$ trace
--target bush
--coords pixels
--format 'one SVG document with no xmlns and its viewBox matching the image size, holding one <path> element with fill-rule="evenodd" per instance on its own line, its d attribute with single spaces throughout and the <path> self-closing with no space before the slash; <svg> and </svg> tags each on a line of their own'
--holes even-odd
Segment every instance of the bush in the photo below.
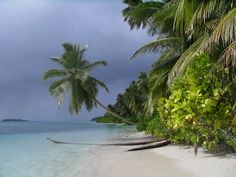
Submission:
<svg viewBox="0 0 236 177">
<path fill-rule="evenodd" d="M 158 111 L 153 118 L 148 123 L 146 128 L 146 132 L 149 134 L 151 134 L 155 136 L 155 137 L 162 138 L 169 138 L 169 135 L 170 133 L 168 129 L 165 124 L 160 118 L 160 115 Z"/>
<path fill-rule="evenodd" d="M 142 131 L 146 130 L 147 124 L 148 126 L 149 119 L 146 117 L 142 115 L 143 116 L 139 116 L 137 120 L 137 129 L 138 131 Z"/>
<path fill-rule="evenodd" d="M 187 69 L 185 75 L 180 79 L 176 79 L 170 89 L 171 94 L 170 94 L 169 98 L 162 98 L 159 103 L 158 111 L 160 112 L 160 119 L 154 119 L 154 124 L 155 126 L 159 125 L 158 129 L 162 131 L 160 127 L 163 123 L 168 130 L 169 136 L 173 142 L 180 143 L 195 144 L 206 147 L 208 149 L 214 149 L 219 144 L 223 143 L 232 146 L 234 143 L 223 134 L 222 131 L 228 132 L 229 128 L 234 131 L 236 127 L 232 128 L 232 122 L 233 118 L 232 113 L 232 107 L 227 99 L 221 95 L 222 91 L 221 84 L 213 74 L 208 72 L 212 69 L 212 64 L 210 58 L 204 54 L 195 58 L 194 63 Z M 148 128 L 152 130 L 154 128 Z M 158 134 L 158 132 L 153 134 Z M 149 126 L 151 126 L 151 122 Z"/>
</svg>

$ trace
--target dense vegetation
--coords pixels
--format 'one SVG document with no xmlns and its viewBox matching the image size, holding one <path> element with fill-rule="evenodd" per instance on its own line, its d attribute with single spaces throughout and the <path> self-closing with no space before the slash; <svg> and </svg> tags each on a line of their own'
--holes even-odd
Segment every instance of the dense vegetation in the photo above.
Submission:
<svg viewBox="0 0 236 177">
<path fill-rule="evenodd" d="M 120 93 L 117 97 L 116 102 L 114 105 L 108 105 L 108 108 L 112 111 L 128 120 L 131 122 L 136 123 L 138 119 L 136 119 L 144 116 L 144 103 L 145 103 L 147 99 L 148 85 L 148 78 L 146 73 L 142 71 L 139 75 L 138 79 L 136 81 L 132 81 L 128 88 L 126 89 L 125 89 L 124 93 Z M 111 116 L 108 111 L 104 116 L 105 117 L 99 117 L 101 123 L 103 119 L 107 121 L 108 118 L 112 119 L 113 116 Z"/>
<path fill-rule="evenodd" d="M 132 57 L 132 59 L 139 57 L 142 53 L 152 52 L 161 54 L 152 66 L 146 81 L 146 90 L 143 92 L 140 90 L 134 93 L 127 91 L 133 87 L 137 81 L 132 83 L 123 95 L 119 95 L 116 104 L 112 106 L 128 117 L 136 116 L 137 126 L 139 130 L 144 130 L 158 137 L 168 138 L 177 143 L 195 144 L 216 151 L 228 148 L 236 150 L 236 68 L 236 1 L 232 0 L 172 0 L 158 1 L 126 0 L 123 2 L 129 6 L 123 10 L 124 19 L 129 23 L 131 29 L 146 28 L 149 34 L 157 38 L 139 49 Z M 133 101 L 138 95 L 143 95 L 143 99 L 134 103 Z M 129 105 L 135 105 L 139 112 L 135 111 Z M 122 102 L 120 98 L 121 96 L 128 98 Z"/>
<path fill-rule="evenodd" d="M 96 118 L 95 121 L 102 122 L 121 122 L 131 123 L 136 122 L 138 130 L 143 130 L 158 137 L 170 139 L 172 142 L 203 146 L 210 150 L 236 150 L 236 27 L 236 0 L 152 0 L 148 1 L 140 0 L 123 0 L 127 7 L 123 11 L 124 20 L 128 22 L 132 29 L 146 28 L 149 35 L 157 38 L 137 50 L 130 59 L 134 59 L 145 53 L 150 52 L 158 53 L 158 57 L 152 66 L 148 74 L 140 73 L 138 79 L 132 82 L 128 88 L 118 96 L 115 104 L 106 107 L 97 100 L 98 86 L 107 89 L 104 83 L 89 75 L 92 69 L 100 65 L 106 65 L 105 61 L 90 63 L 84 57 L 85 48 L 80 48 L 80 45 L 63 44 L 65 52 L 60 58 L 51 58 L 62 67 L 60 69 L 52 69 L 45 73 L 44 79 L 55 78 L 62 78 L 59 80 L 55 80 L 49 88 L 50 93 L 58 98 L 58 104 L 63 100 L 65 93 L 70 92 L 70 103 L 69 108 L 70 112 L 79 113 L 82 104 L 89 110 L 98 105 L 108 110 L 104 117 Z"/>
<path fill-rule="evenodd" d="M 174 142 L 180 143 L 195 144 L 214 150 L 221 150 L 218 148 L 225 148 L 225 144 L 221 144 L 224 142 L 229 146 L 236 147 L 235 140 L 236 129 L 232 111 L 232 107 L 233 105 L 231 101 L 227 96 L 223 96 L 226 90 L 221 88 L 221 84 L 218 78 L 213 73 L 209 73 L 209 70 L 212 66 L 212 62 L 208 56 L 204 55 L 199 55 L 196 59 L 187 69 L 183 77 L 174 81 L 170 88 L 170 96 L 167 98 L 161 98 L 157 109 L 161 115 L 158 118 L 165 127 L 166 134 L 163 132 L 164 136 L 168 136 Z"/>
</svg>

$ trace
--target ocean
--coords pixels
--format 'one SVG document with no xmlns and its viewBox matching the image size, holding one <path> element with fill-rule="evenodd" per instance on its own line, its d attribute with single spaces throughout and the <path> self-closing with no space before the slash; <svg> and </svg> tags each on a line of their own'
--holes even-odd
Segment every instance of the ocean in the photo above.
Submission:
<svg viewBox="0 0 236 177">
<path fill-rule="evenodd" d="M 0 177 L 93 177 L 98 158 L 96 153 L 94 153 L 97 146 L 91 145 L 65 144 L 56 144 L 51 142 L 46 139 L 47 137 L 61 141 L 83 143 L 104 143 L 111 142 L 113 138 L 127 134 L 125 127 L 108 124 L 82 123 L 78 122 L 0 122 Z"/>
</svg>

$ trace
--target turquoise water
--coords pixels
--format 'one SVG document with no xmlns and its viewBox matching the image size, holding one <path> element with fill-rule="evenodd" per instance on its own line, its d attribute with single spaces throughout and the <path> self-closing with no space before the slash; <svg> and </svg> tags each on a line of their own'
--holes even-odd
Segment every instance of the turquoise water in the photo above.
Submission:
<svg viewBox="0 0 236 177">
<path fill-rule="evenodd" d="M 96 154 L 92 153 L 92 149 L 97 147 L 86 145 L 69 145 L 55 144 L 50 142 L 45 138 L 49 137 L 57 140 L 71 142 L 100 143 L 105 143 L 109 140 L 125 132 L 124 128 L 118 126 L 88 123 L 48 122 L 0 122 L 0 177 L 93 177 L 93 171 L 96 166 Z"/>
</svg>

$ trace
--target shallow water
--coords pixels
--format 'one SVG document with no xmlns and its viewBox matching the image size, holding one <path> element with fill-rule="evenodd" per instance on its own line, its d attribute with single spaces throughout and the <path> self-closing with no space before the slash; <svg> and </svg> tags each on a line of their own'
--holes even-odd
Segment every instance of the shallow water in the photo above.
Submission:
<svg viewBox="0 0 236 177">
<path fill-rule="evenodd" d="M 91 153 L 93 148 L 97 146 L 81 145 L 71 145 L 55 144 L 46 140 L 46 136 L 61 141 L 74 142 L 97 143 L 106 143 L 109 139 L 125 134 L 125 129 L 119 126 L 89 123 L 49 122 L 2 122 L 0 125 L 0 177 L 92 177 L 96 164 L 97 159 L 96 154 Z"/>
</svg>

